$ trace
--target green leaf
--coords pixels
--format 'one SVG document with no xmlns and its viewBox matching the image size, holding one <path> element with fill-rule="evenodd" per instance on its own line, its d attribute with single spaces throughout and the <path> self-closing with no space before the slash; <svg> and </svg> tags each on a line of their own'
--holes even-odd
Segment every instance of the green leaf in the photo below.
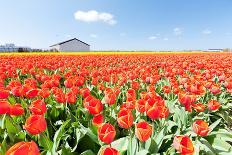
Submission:
<svg viewBox="0 0 232 155">
<path fill-rule="evenodd" d="M 80 125 L 81 128 L 80 129 L 82 133 L 86 133 L 94 142 L 100 145 L 98 139 L 97 135 L 94 134 L 90 129 L 85 127 L 81 124 Z"/>
<path fill-rule="evenodd" d="M 6 114 L 2 115 L 0 115 L 0 123 L 1 129 L 5 129 L 5 124 Z"/>
<path fill-rule="evenodd" d="M 8 135 L 12 142 L 14 142 L 16 134 L 17 134 L 21 131 L 21 127 L 18 125 L 16 125 L 10 116 L 6 116 L 5 125 L 5 126 L 7 130 Z"/>
<path fill-rule="evenodd" d="M 128 137 L 124 137 L 122 138 L 121 138 L 117 140 L 112 142 L 111 145 L 112 147 L 120 151 L 126 151 L 128 147 L 129 142 Z"/>
<path fill-rule="evenodd" d="M 65 130 L 66 126 L 69 124 L 70 120 L 68 120 L 63 123 L 55 134 L 53 140 L 54 144 L 53 142 L 52 152 L 55 154 L 59 145 L 60 141 L 62 138 L 62 137 L 66 131 Z"/>
<path fill-rule="evenodd" d="M 11 95 L 8 97 L 8 101 L 12 104 L 15 104 L 16 102 L 16 101 L 13 95 Z"/>
<path fill-rule="evenodd" d="M 136 155 L 147 155 L 149 153 L 148 150 L 142 150 L 138 152 L 137 151 Z"/>
<path fill-rule="evenodd" d="M 157 153 L 158 151 L 158 146 L 154 139 L 153 138 L 149 138 L 145 143 L 145 149 L 149 151 L 151 154 Z"/>
<path fill-rule="evenodd" d="M 77 128 L 75 130 L 75 134 L 76 138 L 75 136 L 76 142 L 76 143 L 74 147 L 73 146 L 72 151 L 73 153 L 76 149 L 81 139 L 85 136 L 86 132 L 85 133 L 81 132 L 81 130 Z"/>
<path fill-rule="evenodd" d="M 208 141 L 203 138 L 200 138 L 199 141 L 201 145 L 199 146 L 203 147 L 203 149 L 207 152 L 211 152 L 212 154 L 216 154 L 216 151 Z"/>
<path fill-rule="evenodd" d="M 215 138 L 212 144 L 212 145 L 217 151 L 222 152 L 222 151 L 227 152 L 230 150 L 231 150 L 231 148 L 232 146 L 228 143 L 219 138 Z"/>
<path fill-rule="evenodd" d="M 160 147 L 161 146 L 166 133 L 167 127 L 166 125 L 165 127 L 163 127 L 161 131 L 153 137 L 154 140 L 158 146 L 159 149 Z"/>
<path fill-rule="evenodd" d="M 213 131 L 214 128 L 220 123 L 221 119 L 219 119 L 213 123 L 209 126 L 210 132 Z"/>
<path fill-rule="evenodd" d="M 40 146 L 41 146 L 47 151 L 52 151 L 53 143 L 44 133 L 41 133 L 39 136 L 38 141 Z"/>
<path fill-rule="evenodd" d="M 127 153 L 127 155 L 135 155 L 137 148 L 137 140 L 135 136 L 132 137 L 132 136 L 127 137 L 129 138 L 128 148 Z"/>
<path fill-rule="evenodd" d="M 0 155 L 4 155 L 6 153 L 7 149 L 7 145 L 6 141 L 7 137 L 7 132 L 4 133 L 4 138 L 0 145 Z"/>
<path fill-rule="evenodd" d="M 91 150 L 87 150 L 82 153 L 79 155 L 95 155 Z"/>
</svg>

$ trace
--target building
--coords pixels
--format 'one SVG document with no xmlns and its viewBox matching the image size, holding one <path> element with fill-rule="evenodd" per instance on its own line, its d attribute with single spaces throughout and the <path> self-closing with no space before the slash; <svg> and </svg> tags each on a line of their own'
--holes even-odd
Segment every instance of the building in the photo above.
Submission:
<svg viewBox="0 0 232 155">
<path fill-rule="evenodd" d="M 223 52 L 223 49 L 209 49 L 206 51 L 211 52 Z"/>
<path fill-rule="evenodd" d="M 70 52 L 85 51 L 90 51 L 90 45 L 76 38 L 74 38 L 60 43 L 58 43 L 54 45 L 50 46 L 51 49 L 55 51 L 55 50 L 59 51 L 63 52 L 62 51 L 66 52 L 64 51 Z"/>
<path fill-rule="evenodd" d="M 8 44 L 2 45 L 0 45 L 0 52 L 27 52 L 31 51 L 31 48 L 30 47 L 16 46 L 14 45 L 16 44 L 9 43 Z"/>
</svg>

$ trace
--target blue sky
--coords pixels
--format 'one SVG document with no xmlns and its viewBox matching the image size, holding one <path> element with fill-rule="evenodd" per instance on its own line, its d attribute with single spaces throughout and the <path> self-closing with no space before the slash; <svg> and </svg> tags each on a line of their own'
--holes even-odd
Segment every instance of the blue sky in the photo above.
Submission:
<svg viewBox="0 0 232 155">
<path fill-rule="evenodd" d="M 221 48 L 232 47 L 232 0 L 137 0 L 1 0 L 0 5 L 0 44 L 12 42 L 18 45 L 26 45 L 35 48 L 47 48 L 49 45 L 75 37 L 90 44 L 92 50 L 173 50 L 196 49 Z"/>
</svg>

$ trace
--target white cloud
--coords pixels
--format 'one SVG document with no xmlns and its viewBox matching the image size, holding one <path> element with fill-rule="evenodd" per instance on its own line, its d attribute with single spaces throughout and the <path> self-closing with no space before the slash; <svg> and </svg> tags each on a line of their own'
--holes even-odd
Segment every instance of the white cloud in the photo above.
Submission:
<svg viewBox="0 0 232 155">
<path fill-rule="evenodd" d="M 97 22 L 99 21 L 104 22 L 110 25 L 114 25 L 118 22 L 114 19 L 114 16 L 112 14 L 104 12 L 98 12 L 95 10 L 91 10 L 86 12 L 82 11 L 78 11 L 74 13 L 74 15 L 75 19 L 80 21 L 87 22 Z"/>
<path fill-rule="evenodd" d="M 212 33 L 212 31 L 208 29 L 206 29 L 202 31 L 203 34 L 208 35 Z"/>
<path fill-rule="evenodd" d="M 90 37 L 93 38 L 97 38 L 97 35 L 95 34 L 90 34 Z"/>
<path fill-rule="evenodd" d="M 173 31 L 174 35 L 179 36 L 183 34 L 183 33 L 182 29 L 177 27 L 178 28 L 174 28 Z"/>
<path fill-rule="evenodd" d="M 166 41 L 170 40 L 167 38 L 162 39 L 165 41 Z"/>
<path fill-rule="evenodd" d="M 154 40 L 158 38 L 155 36 L 151 36 L 147 39 L 152 40 Z"/>
</svg>

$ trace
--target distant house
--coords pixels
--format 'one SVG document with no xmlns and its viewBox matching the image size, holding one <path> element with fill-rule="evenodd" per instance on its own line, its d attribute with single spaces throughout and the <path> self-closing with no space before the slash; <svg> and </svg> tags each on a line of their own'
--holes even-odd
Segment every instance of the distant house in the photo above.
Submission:
<svg viewBox="0 0 232 155">
<path fill-rule="evenodd" d="M 54 45 L 50 46 L 51 49 L 59 51 L 75 52 L 80 51 L 90 51 L 90 45 L 76 38 L 75 38 L 62 42 L 58 43 Z"/>
<path fill-rule="evenodd" d="M 19 46 L 15 46 L 15 44 L 9 43 L 8 44 L 2 45 L 0 45 L 0 52 L 30 52 L 32 49 L 29 47 Z"/>
</svg>

